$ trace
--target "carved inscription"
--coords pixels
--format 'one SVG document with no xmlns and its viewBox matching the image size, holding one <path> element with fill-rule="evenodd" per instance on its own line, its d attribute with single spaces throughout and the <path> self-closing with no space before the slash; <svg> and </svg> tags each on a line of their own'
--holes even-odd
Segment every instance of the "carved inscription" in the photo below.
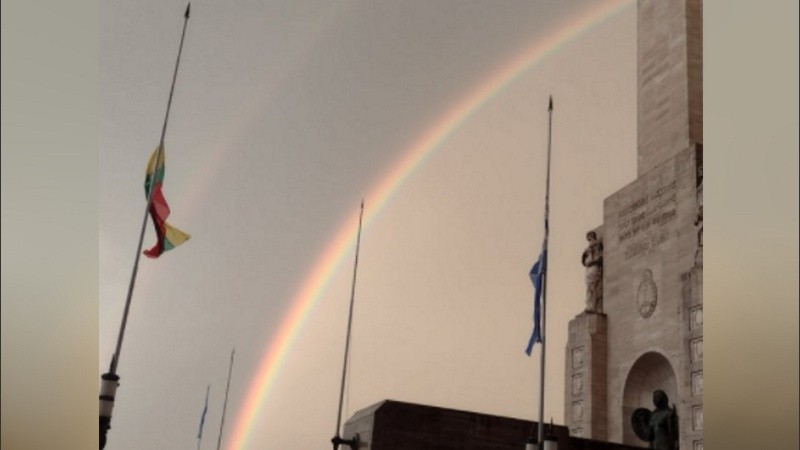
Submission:
<svg viewBox="0 0 800 450">
<path fill-rule="evenodd" d="M 658 246 L 669 238 L 669 230 L 665 226 L 676 219 L 677 192 L 676 183 L 674 180 L 632 200 L 618 212 L 618 222 L 617 237 L 620 244 L 627 244 L 624 251 L 625 259 L 632 258 Z"/>
</svg>

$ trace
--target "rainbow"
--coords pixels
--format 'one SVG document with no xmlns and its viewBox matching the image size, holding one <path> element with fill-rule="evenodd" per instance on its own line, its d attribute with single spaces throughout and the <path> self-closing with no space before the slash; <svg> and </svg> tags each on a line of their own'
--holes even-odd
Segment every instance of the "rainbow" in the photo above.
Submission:
<svg viewBox="0 0 800 450">
<path fill-rule="evenodd" d="M 610 0 L 598 4 L 582 14 L 559 27 L 546 37 L 540 40 L 484 79 L 477 87 L 444 114 L 405 151 L 404 155 L 370 192 L 365 201 L 364 225 L 368 225 L 379 213 L 397 190 L 415 169 L 458 128 L 488 101 L 532 67 L 595 26 L 613 16 L 632 4 L 633 0 Z M 248 389 L 243 406 L 239 410 L 232 436 L 227 448 L 233 450 L 245 448 L 251 430 L 278 374 L 284 357 L 289 351 L 305 320 L 320 298 L 345 257 L 355 244 L 358 218 L 354 217 L 343 224 L 317 260 L 291 302 L 288 313 L 273 336 Z"/>
</svg>

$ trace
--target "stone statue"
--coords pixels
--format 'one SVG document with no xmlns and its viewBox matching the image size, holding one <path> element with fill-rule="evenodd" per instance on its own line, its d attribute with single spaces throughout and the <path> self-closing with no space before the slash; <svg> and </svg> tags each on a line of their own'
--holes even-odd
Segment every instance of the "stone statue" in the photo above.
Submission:
<svg viewBox="0 0 800 450">
<path fill-rule="evenodd" d="M 703 268 L 703 236 L 702 207 L 701 207 L 697 221 L 696 220 L 695 225 L 699 227 L 697 234 L 697 246 L 695 254 L 695 266 L 699 268 Z"/>
<path fill-rule="evenodd" d="M 631 417 L 632 426 L 635 433 L 642 440 L 649 442 L 649 448 L 657 450 L 674 450 L 678 449 L 678 422 L 675 407 L 668 407 L 668 396 L 664 391 L 659 389 L 653 393 L 653 401 L 656 408 L 653 412 L 645 408 L 639 408 L 635 410 Z"/>
<path fill-rule="evenodd" d="M 603 249 L 602 243 L 597 238 L 595 231 L 589 231 L 586 236 L 589 244 L 582 256 L 582 263 L 586 268 L 586 282 L 587 286 L 586 305 L 585 312 L 602 313 L 603 288 L 602 281 L 602 265 L 603 261 L 602 257 Z"/>
<path fill-rule="evenodd" d="M 698 165 L 697 169 L 699 181 L 696 190 L 696 197 L 697 213 L 694 225 L 698 228 L 697 235 L 697 247 L 695 255 L 695 266 L 702 269 L 703 263 L 703 184 L 703 172 L 702 165 Z"/>
</svg>

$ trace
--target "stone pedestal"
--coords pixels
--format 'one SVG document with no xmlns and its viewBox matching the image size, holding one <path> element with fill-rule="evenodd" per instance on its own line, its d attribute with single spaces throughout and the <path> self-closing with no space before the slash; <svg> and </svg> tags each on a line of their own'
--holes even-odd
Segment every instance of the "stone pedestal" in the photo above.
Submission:
<svg viewBox="0 0 800 450">
<path fill-rule="evenodd" d="M 606 414 L 607 410 L 607 319 L 604 314 L 582 313 L 570 322 L 566 356 L 565 409 L 565 422 L 572 436 L 598 440 L 607 440 Z"/>
</svg>

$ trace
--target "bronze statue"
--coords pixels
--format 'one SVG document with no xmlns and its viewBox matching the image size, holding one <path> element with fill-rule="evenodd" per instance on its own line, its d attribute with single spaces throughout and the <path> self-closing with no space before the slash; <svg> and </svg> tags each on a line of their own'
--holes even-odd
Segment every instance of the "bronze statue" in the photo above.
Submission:
<svg viewBox="0 0 800 450">
<path fill-rule="evenodd" d="M 653 412 L 645 408 L 639 408 L 634 411 L 631 417 L 632 426 L 635 433 L 640 439 L 649 442 L 649 448 L 657 450 L 674 450 L 678 449 L 678 424 L 675 406 L 668 407 L 668 396 L 664 391 L 659 389 L 653 393 L 653 401 L 656 408 Z"/>
<path fill-rule="evenodd" d="M 585 312 L 602 313 L 603 286 L 602 285 L 602 257 L 603 247 L 601 242 L 597 238 L 595 231 L 589 231 L 586 236 L 589 245 L 583 253 L 582 258 L 582 264 L 587 268 L 586 273 L 587 294 Z"/>
</svg>

